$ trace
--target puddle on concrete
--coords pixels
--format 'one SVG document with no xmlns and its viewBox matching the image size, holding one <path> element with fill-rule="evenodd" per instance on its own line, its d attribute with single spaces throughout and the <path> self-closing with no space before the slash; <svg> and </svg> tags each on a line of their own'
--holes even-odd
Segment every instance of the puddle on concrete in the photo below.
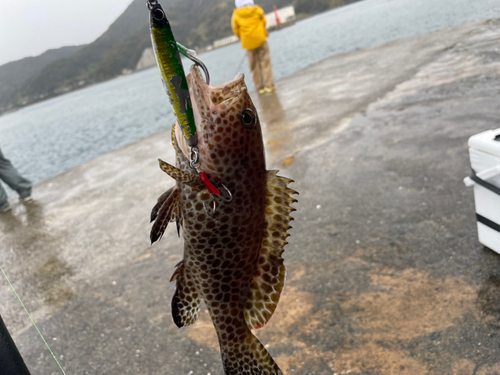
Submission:
<svg viewBox="0 0 500 375">
<path fill-rule="evenodd" d="M 37 240 L 52 237 L 46 230 L 46 226 L 44 214 L 44 207 L 39 203 L 35 201 L 19 202 L 11 203 L 13 207 L 11 211 L 1 214 L 0 221 L 0 231 L 3 235 L 0 239 L 0 244 L 6 248 L 14 248 L 18 247 L 24 249 L 28 247 Z"/>
<path fill-rule="evenodd" d="M 283 108 L 280 100 L 278 94 L 270 94 L 272 95 L 259 96 L 257 104 L 259 105 L 259 116 L 266 124 L 268 128 L 272 129 L 274 125 L 282 123 L 286 120 L 286 114 Z"/>
<path fill-rule="evenodd" d="M 44 302 L 53 307 L 61 307 L 70 300 L 73 294 L 73 290 L 69 285 L 68 277 L 73 275 L 71 268 L 66 263 L 55 256 L 51 256 L 44 264 L 34 271 L 33 277 L 34 279 L 34 283 L 39 291 L 45 294 Z"/>
<path fill-rule="evenodd" d="M 68 286 L 56 285 L 51 290 L 47 291 L 44 301 L 47 304 L 52 307 L 63 307 L 66 303 L 70 301 L 74 293 L 72 288 Z"/>
<path fill-rule="evenodd" d="M 290 122 L 287 118 L 286 113 L 277 94 L 271 94 L 269 95 L 259 96 L 256 103 L 264 134 L 266 153 L 270 156 L 272 160 L 278 160 L 283 159 L 288 160 L 289 158 L 285 159 L 284 154 L 290 151 L 292 142 L 294 141 L 294 137 L 293 132 L 290 131 Z M 285 162 L 281 162 L 283 167 L 286 167 Z"/>
</svg>

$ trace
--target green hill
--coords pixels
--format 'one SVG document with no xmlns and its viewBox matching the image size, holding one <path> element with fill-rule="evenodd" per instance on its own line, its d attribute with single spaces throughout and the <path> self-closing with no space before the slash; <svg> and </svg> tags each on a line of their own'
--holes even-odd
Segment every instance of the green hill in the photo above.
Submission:
<svg viewBox="0 0 500 375">
<path fill-rule="evenodd" d="M 51 49 L 36 57 L 29 57 L 16 61 L 10 62 L 1 66 L 0 67 L 0 114 L 2 111 L 2 104 L 8 105 L 12 94 L 20 85 L 28 79 L 39 74 L 46 66 L 62 58 L 68 57 L 72 55 L 82 48 L 84 46 L 73 46 L 69 47 L 64 47 L 57 49 Z"/>
<path fill-rule="evenodd" d="M 124 12 L 108 29 L 105 33 L 92 43 L 87 45 L 69 57 L 55 61 L 43 68 L 39 74 L 28 79 L 16 89 L 11 98 L 16 105 L 37 101 L 41 97 L 51 97 L 98 81 L 92 78 L 92 73 L 97 70 L 111 51 L 125 39 L 132 37 L 143 27 L 146 22 L 148 12 L 143 0 L 134 0 Z M 122 73 L 120 68 L 116 75 Z"/>
</svg>

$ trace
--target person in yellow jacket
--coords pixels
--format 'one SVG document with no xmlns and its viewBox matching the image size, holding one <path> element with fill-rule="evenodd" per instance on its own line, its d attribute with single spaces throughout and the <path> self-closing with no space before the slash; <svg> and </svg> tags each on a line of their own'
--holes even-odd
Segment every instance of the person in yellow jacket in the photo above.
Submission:
<svg viewBox="0 0 500 375">
<path fill-rule="evenodd" d="M 266 28 L 266 21 L 263 9 L 259 6 L 254 4 L 254 0 L 235 0 L 235 4 L 236 8 L 233 13 L 231 22 L 233 32 L 240 40 L 243 48 L 247 51 L 247 55 L 254 83 L 260 95 L 272 92 L 276 90 L 273 79 L 273 74 L 269 47 L 267 41 L 268 34 Z"/>
</svg>

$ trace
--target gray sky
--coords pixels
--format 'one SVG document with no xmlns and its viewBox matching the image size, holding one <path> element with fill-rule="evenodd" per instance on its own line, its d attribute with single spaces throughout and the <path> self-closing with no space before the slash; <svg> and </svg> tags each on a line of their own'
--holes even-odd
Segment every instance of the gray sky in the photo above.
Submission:
<svg viewBox="0 0 500 375">
<path fill-rule="evenodd" d="M 29 56 L 37 56 L 47 50 L 64 46 L 85 44 L 93 41 L 102 34 L 117 17 L 125 10 L 132 0 L 85 0 L 81 1 L 69 0 L 0 0 L 0 65 Z"/>
</svg>

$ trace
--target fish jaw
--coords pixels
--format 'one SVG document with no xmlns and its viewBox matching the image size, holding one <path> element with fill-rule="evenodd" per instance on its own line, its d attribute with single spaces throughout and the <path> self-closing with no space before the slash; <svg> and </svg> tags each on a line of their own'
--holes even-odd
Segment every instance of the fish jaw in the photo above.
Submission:
<svg viewBox="0 0 500 375">
<path fill-rule="evenodd" d="M 244 81 L 244 75 L 240 73 L 233 79 L 223 84 L 214 86 L 207 85 L 199 69 L 194 65 L 187 77 L 196 125 L 201 167 L 211 177 L 217 179 L 224 179 L 228 165 L 238 164 L 237 159 L 264 159 L 264 153 L 261 130 L 256 110 L 252 102 Z M 175 135 L 180 149 L 186 158 L 190 159 L 190 149 L 177 123 Z M 255 116 L 254 125 L 250 128 L 242 126 L 242 116 L 248 111 Z"/>
</svg>

